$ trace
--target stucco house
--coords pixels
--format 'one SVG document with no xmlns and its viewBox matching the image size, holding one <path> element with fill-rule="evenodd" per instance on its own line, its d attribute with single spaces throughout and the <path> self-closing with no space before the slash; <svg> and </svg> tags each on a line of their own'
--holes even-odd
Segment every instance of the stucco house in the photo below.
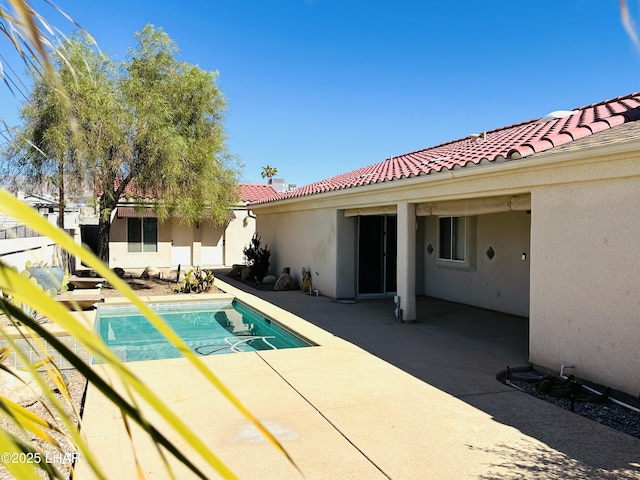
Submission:
<svg viewBox="0 0 640 480">
<path fill-rule="evenodd" d="M 181 267 L 183 271 L 191 266 L 210 267 L 229 266 L 243 262 L 243 248 L 248 244 L 255 230 L 255 218 L 247 207 L 250 202 L 275 196 L 276 192 L 271 185 L 259 184 L 239 184 L 241 202 L 229 208 L 229 218 L 226 225 L 214 226 L 206 219 L 191 225 L 182 222 L 180 218 L 173 218 L 165 222 L 159 223 L 151 202 L 146 208 L 140 208 L 139 198 L 123 199 L 118 205 L 113 215 L 111 226 L 109 244 L 109 268 L 119 267 L 128 270 L 141 270 L 149 266 L 161 269 Z"/>
<path fill-rule="evenodd" d="M 426 149 L 389 158 L 384 161 L 302 187 L 250 205 L 257 218 L 256 229 L 270 247 L 273 273 L 288 267 L 299 280 L 302 267 L 312 272 L 313 286 L 323 294 L 336 298 L 388 295 L 399 300 L 403 322 L 416 319 L 416 296 L 424 295 L 530 317 L 530 362 L 558 371 L 561 364 L 575 364 L 575 374 L 635 395 L 640 389 L 640 124 L 640 92 L 566 111 L 557 111 L 541 118 L 476 134 Z"/>
</svg>

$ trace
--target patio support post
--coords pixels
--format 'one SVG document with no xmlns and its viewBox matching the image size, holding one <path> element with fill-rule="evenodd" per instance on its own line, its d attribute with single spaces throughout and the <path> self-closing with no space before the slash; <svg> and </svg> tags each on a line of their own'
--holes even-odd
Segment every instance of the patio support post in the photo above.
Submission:
<svg viewBox="0 0 640 480">
<path fill-rule="evenodd" d="M 415 204 L 411 204 L 407 202 L 400 202 L 397 206 L 397 294 L 400 298 L 400 307 L 403 311 L 402 320 L 405 322 L 412 322 L 416 320 L 416 295 L 415 291 L 416 277 L 416 225 Z"/>
</svg>

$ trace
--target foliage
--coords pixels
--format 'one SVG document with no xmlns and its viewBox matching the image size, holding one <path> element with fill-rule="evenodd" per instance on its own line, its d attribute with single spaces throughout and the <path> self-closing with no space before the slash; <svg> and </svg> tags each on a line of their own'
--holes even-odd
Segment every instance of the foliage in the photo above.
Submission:
<svg viewBox="0 0 640 480">
<path fill-rule="evenodd" d="M 262 178 L 266 178 L 270 179 L 277 175 L 278 174 L 278 170 L 277 168 L 270 165 L 265 166 L 261 168 L 263 169 L 261 174 Z"/>
<path fill-rule="evenodd" d="M 135 37 L 137 44 L 125 62 L 116 62 L 98 50 L 89 37 L 77 35 L 71 37 L 59 47 L 63 54 L 54 64 L 56 77 L 35 77 L 33 91 L 22 111 L 23 126 L 8 156 L 11 162 L 31 178 L 52 180 L 60 189 L 60 201 L 64 203 L 65 181 L 77 190 L 88 184 L 100 193 L 99 236 L 99 257 L 108 261 L 108 243 L 111 214 L 122 197 L 126 195 L 137 201 L 150 197 L 156 201 L 154 208 L 161 222 L 175 215 L 189 223 L 201 220 L 205 215 L 215 224 L 223 224 L 228 218 L 228 206 L 237 201 L 237 173 L 235 160 L 226 150 L 223 121 L 226 102 L 216 84 L 217 74 L 175 59 L 177 47 L 166 33 L 147 25 Z"/>
<path fill-rule="evenodd" d="M 156 396 L 104 343 L 95 330 L 80 318 L 73 316 L 69 310 L 51 298 L 15 270 L 0 262 L 0 290 L 33 309 L 63 329 L 73 334 L 77 342 L 94 357 L 110 365 L 126 388 L 116 389 L 104 380 L 84 361 L 41 324 L 4 299 L 0 297 L 0 311 L 21 324 L 28 335 L 42 338 L 76 368 L 97 389 L 119 408 L 123 415 L 123 421 L 136 423 L 159 445 L 185 465 L 199 478 L 207 478 L 200 468 L 188 459 L 184 451 L 195 453 L 224 478 L 237 478 L 218 458 L 161 399 Z M 0 188 L 0 213 L 19 219 L 31 228 L 48 237 L 71 254 L 79 256 L 84 264 L 92 268 L 115 288 L 121 291 L 147 318 L 202 374 L 216 388 L 267 438 L 289 458 L 278 442 L 166 323 L 113 272 L 85 247 L 77 244 L 70 236 L 4 190 Z M 61 425 L 53 425 L 20 406 L 0 394 L 0 403 L 4 406 L 0 411 L 22 434 L 19 438 L 5 429 L 0 429 L 0 451 L 11 453 L 40 452 L 34 438 L 48 442 L 55 442 L 47 432 L 47 428 L 64 432 L 77 448 L 82 457 L 91 467 L 98 478 L 105 478 L 96 457 L 80 434 L 75 420 L 66 413 L 60 400 L 47 387 L 44 376 L 50 376 L 63 394 L 64 398 L 70 399 L 60 373 L 49 360 L 33 365 L 1 324 L 0 334 L 11 346 L 25 363 L 53 406 L 53 417 L 60 419 Z M 39 469 L 55 468 L 45 462 L 29 463 L 8 463 L 4 465 L 15 478 L 25 479 L 40 478 Z M 161 433 L 149 416 L 159 418 L 173 429 L 170 435 Z M 47 472 L 51 478 L 62 478 L 58 472 Z M 45 374 L 36 371 L 41 365 L 46 368 Z M 149 409 L 154 410 L 150 416 L 144 413 Z M 1 369 L 12 370 L 3 364 Z"/>
<path fill-rule="evenodd" d="M 208 269 L 202 269 L 197 266 L 188 271 L 185 276 L 174 290 L 179 293 L 204 293 L 210 291 L 214 283 L 214 274 L 212 270 Z"/>
<path fill-rule="evenodd" d="M 58 293 L 67 292 L 69 285 L 69 280 L 70 276 L 68 272 L 64 271 L 60 268 L 51 267 L 45 262 L 36 262 L 26 261 L 24 270 L 19 272 L 20 276 L 25 278 L 35 287 L 45 292 L 48 296 L 54 298 Z M 36 311 L 31 308 L 27 305 L 17 300 L 11 295 L 7 295 L 3 293 L 6 301 L 17 307 L 22 309 L 28 315 L 35 317 Z"/>
<path fill-rule="evenodd" d="M 66 292 L 69 288 L 70 275 L 68 271 L 64 270 L 60 267 L 51 267 L 48 263 L 43 261 L 36 262 L 26 261 L 25 268 L 20 274 L 30 279 L 31 282 L 37 285 L 45 291 L 49 296 L 53 297 L 59 293 Z M 37 277 L 38 270 L 42 270 L 41 278 Z"/>
<path fill-rule="evenodd" d="M 267 274 L 271 262 L 269 261 L 271 253 L 267 246 L 261 248 L 261 238 L 256 231 L 252 237 L 250 244 L 243 249 L 244 257 L 247 265 L 250 270 L 250 276 L 258 281 L 262 281 Z"/>
<path fill-rule="evenodd" d="M 236 478 L 207 446 L 106 347 L 95 331 L 15 270 L 0 262 L 0 310 L 16 325 L 21 322 L 24 341 L 40 337 L 63 356 L 122 412 L 127 432 L 131 421 L 137 423 L 153 440 L 161 451 L 174 456 L 199 478 L 206 478 L 203 472 L 186 457 L 185 453 L 196 454 L 225 478 Z M 127 149 L 128 144 L 105 140 L 119 137 L 118 123 L 125 119 L 126 108 L 118 109 L 120 100 L 106 89 L 108 67 L 103 78 L 89 67 L 99 56 L 81 53 L 73 62 L 66 58 L 64 51 L 53 44 L 54 32 L 58 31 L 33 9 L 27 0 L 9 0 L 14 11 L 5 8 L 6 2 L 0 0 L 0 38 L 5 38 L 36 75 L 44 87 L 58 91 L 64 115 L 52 123 L 70 140 L 68 149 L 77 148 L 84 153 L 71 158 L 94 160 L 95 171 L 108 172 L 102 180 L 121 179 L 123 172 L 132 171 L 137 160 L 147 161 L 146 152 Z M 6 428 L 0 428 L 0 452 L 11 455 L 23 455 L 27 458 L 43 458 L 37 442 L 57 443 L 47 431 L 62 431 L 75 446 L 97 478 L 105 478 L 96 457 L 80 434 L 77 423 L 78 413 L 71 415 L 64 408 L 64 401 L 72 404 L 63 376 L 49 356 L 36 363 L 29 363 L 29 352 L 23 352 L 1 322 L 0 337 L 8 343 L 36 380 L 51 404 L 51 417 L 59 420 L 53 424 L 12 402 L 0 392 L 0 414 L 22 433 L 17 436 Z M 268 440 L 290 459 L 278 442 L 154 312 L 119 278 L 105 264 L 61 230 L 50 224 L 41 215 L 0 188 L 0 213 L 16 219 L 44 235 L 93 268 L 135 305 L 187 358 Z M 6 298 L 28 306 L 74 336 L 75 340 L 94 356 L 109 362 L 124 389 L 117 391 L 53 334 Z M 189 157 L 195 153 L 208 153 L 200 161 L 216 163 L 207 179 L 215 178 L 219 185 L 203 203 L 225 200 L 211 218 L 226 216 L 227 187 L 235 182 L 235 173 L 224 165 L 226 155 L 224 148 L 194 147 L 196 135 L 190 148 L 179 150 Z M 66 478 L 49 462 L 10 462 L 2 464 L 11 476 L 21 479 Z M 55 69 L 49 57 L 49 52 L 69 66 L 68 73 L 76 79 L 66 87 L 82 86 L 96 82 L 90 95 L 68 95 L 62 80 L 61 63 Z M 169 438 L 159 431 L 144 412 L 153 409 L 151 416 L 173 429 Z M 0 64 L 0 76 L 10 91 L 17 83 L 6 76 L 13 68 Z M 15 373 L 6 363 L 8 349 L 0 347 L 0 369 Z M 48 376 L 63 395 L 63 402 L 47 387 Z M 29 149 L 34 139 L 26 133 L 22 138 L 24 148 Z M 103 110 L 92 110 L 92 102 L 82 103 L 89 96 Z M 150 168 L 156 168 L 156 179 L 164 165 L 161 161 Z M 48 160 L 48 155 L 43 152 L 42 157 L 34 156 L 36 162 Z M 197 196 L 199 192 L 186 189 L 179 193 Z M 122 163 L 109 163 L 118 157 Z M 137 469 L 139 476 L 143 476 L 139 463 Z M 132 165 L 125 164 L 125 159 L 133 160 Z M 124 122 L 125 133 L 131 124 Z M 177 192 L 165 189 L 166 193 L 173 195 Z M 192 89 L 184 94 L 200 93 Z M 48 174 L 53 167 L 41 170 Z M 90 147 L 97 152 L 89 156 Z M 53 141 L 48 146 L 61 146 Z M 186 181 L 178 186 L 191 186 Z M 127 142 L 133 137 L 123 136 Z M 196 211 L 187 209 L 187 215 Z M 151 90 L 146 97 L 155 95 Z M 29 158 L 25 155 L 19 163 Z"/>
</svg>

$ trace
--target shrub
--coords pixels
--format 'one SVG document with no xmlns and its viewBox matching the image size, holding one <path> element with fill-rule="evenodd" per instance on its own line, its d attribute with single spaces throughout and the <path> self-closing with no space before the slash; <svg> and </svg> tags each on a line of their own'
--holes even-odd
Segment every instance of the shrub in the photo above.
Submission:
<svg viewBox="0 0 640 480">
<path fill-rule="evenodd" d="M 255 232 L 252 238 L 250 244 L 243 249 L 244 258 L 245 258 L 247 266 L 250 270 L 250 277 L 255 279 L 257 281 L 262 281 L 267 274 L 270 264 L 269 260 L 271 252 L 266 246 L 261 248 L 261 237 Z"/>
</svg>

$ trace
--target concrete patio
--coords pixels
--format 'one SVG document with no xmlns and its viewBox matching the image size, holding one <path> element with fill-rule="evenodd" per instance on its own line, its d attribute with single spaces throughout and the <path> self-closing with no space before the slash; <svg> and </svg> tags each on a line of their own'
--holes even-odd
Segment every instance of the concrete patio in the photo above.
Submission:
<svg viewBox="0 0 640 480">
<path fill-rule="evenodd" d="M 281 292 L 255 291 L 221 276 L 216 285 L 241 299 L 250 298 L 252 304 L 318 343 L 319 347 L 203 357 L 205 362 L 280 441 L 304 474 L 304 478 L 182 359 L 129 363 L 133 370 L 155 390 L 240 478 L 253 479 L 364 479 L 522 478 L 623 479 L 640 478 L 640 440 L 588 420 L 503 385 L 494 379 L 498 370 L 527 363 L 527 319 L 427 298 L 418 299 L 418 322 L 400 325 L 393 319 L 393 303 L 388 299 L 363 300 L 352 304 L 336 302 L 326 297 L 311 297 L 299 291 Z M 134 478 L 136 473 L 130 443 L 117 412 L 93 389 L 88 391 L 82 430 L 110 478 Z M 154 447 L 134 428 L 132 436 L 143 471 L 150 479 L 164 478 L 162 461 Z M 76 479 L 92 478 L 81 461 Z M 178 465 L 175 478 L 189 478 Z M 108 376 L 109 368 L 95 366 Z"/>
</svg>

